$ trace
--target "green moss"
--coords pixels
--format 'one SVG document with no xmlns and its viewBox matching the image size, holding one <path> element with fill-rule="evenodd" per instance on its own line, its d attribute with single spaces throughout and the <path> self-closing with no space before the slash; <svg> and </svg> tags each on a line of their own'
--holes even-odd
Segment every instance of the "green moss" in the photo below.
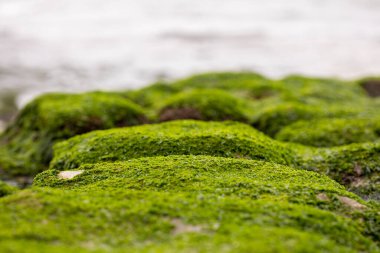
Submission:
<svg viewBox="0 0 380 253">
<path fill-rule="evenodd" d="M 281 80 L 287 91 L 286 95 L 287 99 L 291 99 L 309 104 L 318 104 L 322 101 L 332 103 L 340 103 L 347 104 L 355 102 L 357 103 L 364 102 L 367 98 L 366 94 L 362 87 L 355 82 L 328 78 L 319 78 L 307 77 L 296 75 L 291 75 Z"/>
<path fill-rule="evenodd" d="M 249 104 L 246 100 L 240 99 L 222 90 L 212 89 L 200 89 L 198 90 L 193 90 L 189 92 L 183 92 L 173 96 L 168 99 L 160 110 L 160 117 L 161 121 L 164 121 L 178 119 L 188 119 L 211 120 L 217 121 L 226 120 L 231 120 L 247 122 L 249 117 Z"/>
<path fill-rule="evenodd" d="M 51 158 L 51 148 L 53 143 L 58 140 L 66 139 L 75 135 L 91 131 L 97 129 L 105 129 L 117 126 L 134 125 L 144 122 L 145 118 L 143 110 L 138 106 L 119 95 L 110 93 L 93 92 L 76 95 L 72 94 L 52 94 L 44 95 L 36 99 L 26 106 L 20 113 L 14 123 L 13 122 L 0 138 L 0 167 L 6 174 L 17 175 L 32 175 L 42 170 L 48 163 Z"/>
<path fill-rule="evenodd" d="M 187 120 L 182 121 L 174 121 L 165 123 L 91 132 L 87 134 L 75 137 L 63 142 L 57 144 L 54 148 L 54 158 L 51 163 L 51 168 L 59 169 L 63 170 L 75 168 L 85 163 L 96 163 L 102 161 L 119 161 L 142 157 L 165 155 L 208 155 L 224 157 L 231 157 L 255 159 L 275 162 L 281 164 L 292 164 L 294 159 L 294 154 L 280 143 L 273 140 L 247 125 L 235 122 L 206 122 Z"/>
<path fill-rule="evenodd" d="M 273 196 L 280 200 L 285 199 L 291 202 L 311 205 L 329 209 L 336 210 L 339 206 L 344 209 L 344 205 L 338 201 L 334 203 L 338 196 L 347 196 L 361 202 L 363 202 L 354 195 L 345 191 L 344 187 L 327 177 L 316 173 L 303 170 L 299 170 L 269 162 L 206 156 L 169 156 L 165 157 L 152 157 L 135 159 L 122 162 L 91 164 L 85 164 L 75 170 L 82 173 L 69 180 L 61 178 L 60 170 L 49 170 L 39 174 L 34 181 L 34 186 L 64 188 L 68 189 L 93 187 L 102 189 L 109 188 L 118 188 L 155 191 L 214 193 L 225 196 L 234 195 L 241 197 L 248 197 L 254 199 Z M 325 193 L 329 201 L 318 200 L 318 194 Z"/>
<path fill-rule="evenodd" d="M 266 106 L 255 114 L 252 120 L 252 125 L 261 131 L 271 136 L 273 136 L 283 128 L 291 124 L 301 120 L 309 120 L 322 118 L 345 117 L 356 115 L 360 112 L 360 109 L 349 106 L 345 106 L 329 104 L 307 105 L 295 102 L 284 102 Z"/>
<path fill-rule="evenodd" d="M 361 118 L 351 118 L 349 119 L 322 119 L 307 121 L 299 121 L 284 128 L 274 137 L 277 139 L 282 141 L 293 142 L 316 147 L 327 147 L 344 145 L 353 143 L 370 142 L 380 141 L 380 120 L 373 118 L 369 118 L 365 119 Z"/>
<path fill-rule="evenodd" d="M 283 90 L 281 83 L 269 79 L 259 74 L 251 72 L 242 72 L 238 73 L 228 72 L 212 72 L 192 76 L 188 78 L 176 81 L 171 86 L 178 90 L 183 91 L 194 89 L 222 89 L 244 98 L 256 99 L 260 99 L 279 95 Z"/>
<path fill-rule="evenodd" d="M 42 244 L 44 249 L 74 249 L 78 248 L 83 251 L 99 250 L 101 251 L 112 250 L 158 251 L 167 249 L 172 252 L 185 251 L 210 251 L 235 252 L 239 250 L 261 252 L 304 252 L 307 248 L 309 252 L 339 251 L 344 252 L 348 251 L 377 252 L 378 250 L 372 241 L 363 235 L 360 224 L 354 220 L 308 206 L 288 203 L 284 201 L 263 199 L 253 200 L 249 198 L 192 192 L 165 192 L 132 190 L 116 188 L 112 190 L 97 188 L 65 190 L 44 188 L 36 188 L 15 194 L 0 200 L 0 241 L 0 251 L 8 248 L 11 242 L 17 245 L 29 244 L 34 245 Z M 273 239 L 279 240 L 274 243 Z"/>
<path fill-rule="evenodd" d="M 0 182 L 0 197 L 2 197 L 13 193 L 17 191 L 17 188 L 9 185 L 1 181 Z"/>
<path fill-rule="evenodd" d="M 307 149 L 307 152 L 297 147 L 302 161 L 299 162 L 301 168 L 317 171 L 327 175 L 348 187 L 349 189 L 358 193 L 363 197 L 380 200 L 380 143 L 362 143 L 360 144 L 353 144 L 331 148 Z"/>
<path fill-rule="evenodd" d="M 157 107 L 162 101 L 171 96 L 181 91 L 177 88 L 172 85 L 167 84 L 165 83 L 159 82 L 140 89 L 134 90 L 130 90 L 124 93 L 125 96 L 134 102 L 144 107 Z"/>
</svg>

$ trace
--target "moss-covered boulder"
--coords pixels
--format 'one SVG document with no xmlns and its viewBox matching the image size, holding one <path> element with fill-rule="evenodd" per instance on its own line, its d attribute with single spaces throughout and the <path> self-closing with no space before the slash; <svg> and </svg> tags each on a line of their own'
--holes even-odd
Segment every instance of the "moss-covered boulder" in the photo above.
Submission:
<svg viewBox="0 0 380 253">
<path fill-rule="evenodd" d="M 274 163 L 252 160 L 205 156 L 188 156 L 180 155 L 176 156 L 138 158 L 121 162 L 113 162 L 81 165 L 74 170 L 63 171 L 59 170 L 48 170 L 38 174 L 34 181 L 34 186 L 62 188 L 62 189 L 117 188 L 154 191 L 212 193 L 224 196 L 236 196 L 256 199 L 265 198 L 285 199 L 290 202 L 307 205 L 347 214 L 353 211 L 362 211 L 367 208 L 365 202 L 353 194 L 346 191 L 345 188 L 326 176 L 313 172 L 288 167 Z M 348 206 L 339 200 L 342 197 L 351 199 L 357 206 Z"/>
<path fill-rule="evenodd" d="M 51 170 L 44 172 L 37 177 L 34 188 L 0 199 L 0 250 L 5 251 L 10 249 L 25 252 L 24 246 L 28 245 L 28 252 L 39 252 L 43 249 L 60 252 L 87 252 L 91 251 L 136 252 L 204 252 L 208 251 L 231 252 L 379 252 L 375 242 L 376 234 L 371 233 L 371 213 L 374 206 L 363 201 L 328 178 L 312 172 L 302 171 L 279 165 L 258 161 L 202 156 L 169 156 L 144 158 L 122 162 L 85 165 L 78 168 L 79 173 Z M 348 206 L 349 201 L 356 206 Z"/>
<path fill-rule="evenodd" d="M 117 94 L 110 93 L 92 92 L 94 93 L 74 94 L 49 94 L 41 96 L 30 103 L 21 111 L 17 118 L 0 137 L 0 168 L 6 175 L 32 175 L 44 169 L 47 165 L 51 158 L 51 148 L 54 142 L 97 129 L 105 129 L 114 127 L 140 124 L 146 121 L 143 109 L 132 102 Z"/>
<path fill-rule="evenodd" d="M 282 102 L 267 106 L 255 113 L 252 120 L 252 125 L 256 128 L 273 137 L 283 128 L 291 124 L 301 120 L 310 120 L 323 118 L 344 117 L 348 117 L 356 115 L 360 112 L 360 109 L 347 106 L 328 104 L 323 103 L 318 105 L 308 105 L 295 102 Z"/>
<path fill-rule="evenodd" d="M 209 73 L 200 74 L 176 81 L 171 84 L 176 90 L 183 91 L 195 89 L 220 89 L 225 90 L 233 94 L 244 98 L 255 99 L 261 99 L 279 95 L 283 92 L 284 88 L 281 83 L 274 80 L 271 80 L 257 73 L 251 72 L 211 72 Z"/>
<path fill-rule="evenodd" d="M 299 143 L 305 145 L 319 147 L 328 147 L 345 145 L 353 143 L 371 142 L 380 141 L 380 119 L 372 118 L 352 118 L 344 119 L 334 118 L 332 119 L 322 119 L 307 121 L 300 121 L 283 128 L 280 132 L 276 134 L 275 139 L 283 141 Z"/>
<path fill-rule="evenodd" d="M 182 90 L 167 83 L 162 82 L 158 82 L 143 88 L 134 90 L 129 90 L 121 93 L 126 97 L 137 104 L 145 108 L 150 108 L 157 109 L 165 99 L 181 91 Z"/>
<path fill-rule="evenodd" d="M 329 78 L 324 78 L 308 77 L 297 75 L 291 75 L 280 80 L 286 90 L 284 94 L 287 100 L 292 100 L 308 104 L 319 104 L 321 101 L 336 104 L 342 103 L 344 104 L 361 103 L 368 99 L 366 92 L 356 81 L 347 81 Z"/>
<path fill-rule="evenodd" d="M 240 99 L 232 95 L 225 91 L 216 89 L 199 89 L 197 90 L 193 90 L 189 92 L 183 92 L 169 98 L 161 108 L 159 114 L 160 121 L 164 121 L 180 119 L 193 119 L 211 121 L 209 120 L 216 121 L 230 120 L 247 122 L 249 118 L 249 113 L 250 105 L 246 100 Z"/>
<path fill-rule="evenodd" d="M 56 252 L 104 252 L 108 251 L 119 252 L 204 252 L 208 251 L 229 252 L 378 252 L 376 245 L 362 233 L 358 223 L 348 218 L 307 206 L 272 200 L 255 200 L 233 196 L 222 196 L 215 194 L 205 194 L 182 192 L 177 193 L 118 189 L 111 190 L 93 189 L 67 190 L 44 188 L 34 188 L 0 199 L 0 231 L 0 251 L 11 252 L 16 249 L 17 252 L 41 252 L 41 249 Z"/>
<path fill-rule="evenodd" d="M 206 122 L 190 120 L 185 120 L 181 121 L 173 121 L 164 123 L 116 129 L 97 131 L 75 137 L 57 144 L 54 148 L 54 158 L 49 166 L 54 169 L 66 170 L 76 168 L 85 163 L 95 163 L 103 161 L 119 161 L 142 157 L 165 155 L 205 155 L 253 159 L 271 161 L 281 164 L 292 164 L 294 161 L 294 154 L 281 143 L 273 140 L 248 125 L 231 121 L 221 122 Z"/>
<path fill-rule="evenodd" d="M 297 147 L 300 159 L 299 166 L 305 169 L 317 171 L 328 176 L 345 185 L 351 190 L 365 198 L 380 200 L 380 143 L 367 143 L 353 144 L 331 148 L 308 149 L 303 147 Z"/>
</svg>

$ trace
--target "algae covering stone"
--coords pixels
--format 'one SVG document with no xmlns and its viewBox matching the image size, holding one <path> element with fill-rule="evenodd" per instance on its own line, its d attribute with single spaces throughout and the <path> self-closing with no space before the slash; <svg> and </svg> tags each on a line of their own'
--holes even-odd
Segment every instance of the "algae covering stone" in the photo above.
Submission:
<svg viewBox="0 0 380 253">
<path fill-rule="evenodd" d="M 179 91 L 186 91 L 196 89 L 221 89 L 238 96 L 249 99 L 264 99 L 270 97 L 276 97 L 280 95 L 284 92 L 284 87 L 279 81 L 271 80 L 259 74 L 251 72 L 242 72 L 238 73 L 228 72 L 212 72 L 192 76 L 184 79 L 173 82 L 170 86 Z"/>
<path fill-rule="evenodd" d="M 239 73 L 206 73 L 170 83 L 161 82 L 139 90 L 115 93 L 53 94 L 42 96 L 26 106 L 16 120 L 0 138 L 0 176 L 32 175 L 47 168 L 52 155 L 51 150 L 54 143 L 54 156 L 49 169 L 37 175 L 32 186 L 25 190 L 18 190 L 0 182 L 0 252 L 272 252 L 379 252 L 380 232 L 379 198 L 380 194 L 380 149 L 378 139 L 378 118 L 379 98 L 369 98 L 368 88 L 360 82 L 290 76 L 280 80 L 271 80 L 255 73 L 243 72 Z M 172 117 L 162 118 L 163 114 L 172 109 L 192 114 L 194 118 L 208 121 L 183 120 L 140 126 L 131 126 L 145 123 L 176 119 Z M 225 119 L 247 122 L 248 124 L 233 122 Z"/>
<path fill-rule="evenodd" d="M 249 118 L 250 105 L 247 100 L 240 99 L 232 95 L 225 91 L 216 89 L 200 89 L 196 90 L 193 90 L 189 92 L 183 92 L 173 96 L 168 99 L 160 110 L 159 115 L 160 121 L 164 121 L 180 119 L 194 119 L 211 121 L 209 120 L 217 121 L 230 120 L 248 122 Z"/>
<path fill-rule="evenodd" d="M 371 118 L 360 118 L 338 119 L 323 119 L 307 121 L 300 121 L 283 128 L 280 132 L 276 134 L 275 139 L 283 141 L 299 143 L 305 145 L 319 147 L 328 147 L 345 145 L 353 143 L 371 142 L 380 141 L 380 119 L 375 117 Z"/>
<path fill-rule="evenodd" d="M 304 169 L 317 171 L 321 173 L 329 176 L 335 180 L 345 185 L 351 190 L 364 197 L 370 199 L 380 200 L 380 143 L 373 142 L 375 143 L 365 143 L 353 144 L 331 148 L 308 149 L 297 147 L 299 153 L 303 152 L 303 156 L 300 156 L 299 166 Z"/>
<path fill-rule="evenodd" d="M 314 105 L 309 105 L 296 102 L 283 102 L 281 103 L 277 103 L 273 105 L 268 105 L 261 110 L 254 114 L 252 121 L 253 126 L 263 132 L 273 137 L 283 128 L 296 122 L 301 120 L 306 121 L 324 118 L 338 118 L 351 117 L 359 114 L 364 108 L 353 107 L 349 105 L 340 105 L 321 103 Z"/>
<path fill-rule="evenodd" d="M 165 123 L 99 131 L 96 131 L 75 137 L 57 144 L 54 148 L 54 157 L 49 168 L 64 170 L 69 170 L 74 169 L 85 163 L 95 163 L 103 161 L 119 161 L 148 156 L 171 155 L 205 155 L 253 159 L 271 161 L 281 164 L 293 164 L 295 155 L 291 150 L 254 129 L 248 125 L 231 121 L 223 122 L 205 122 L 189 120 L 175 121 Z"/>
<path fill-rule="evenodd" d="M 23 109 L 13 124 L 12 123 L 0 138 L 0 167 L 7 175 L 32 175 L 46 168 L 51 158 L 51 148 L 54 142 L 97 129 L 105 129 L 118 126 L 135 125 L 146 121 L 143 109 L 132 102 L 117 94 L 97 92 L 77 94 L 50 94 L 44 95 L 34 100 Z"/>
<path fill-rule="evenodd" d="M 82 173 L 69 180 L 58 178 L 59 171 L 48 170 L 38 176 L 32 189 L 25 190 L 0 200 L 0 250 L 17 249 L 25 253 L 23 246 L 28 245 L 28 252 L 38 252 L 43 249 L 59 252 L 102 252 L 106 251 L 119 252 L 210 252 L 379 252 L 372 235 L 368 233 L 366 215 L 356 216 L 355 211 L 345 211 L 337 201 L 339 196 L 360 203 L 367 208 L 366 212 L 372 209 L 372 205 L 363 201 L 333 181 L 316 173 L 298 170 L 276 164 L 259 161 L 203 156 L 170 156 L 143 158 L 123 162 L 86 165 L 81 166 Z M 331 201 L 317 199 L 319 193 L 327 194 Z"/>
</svg>

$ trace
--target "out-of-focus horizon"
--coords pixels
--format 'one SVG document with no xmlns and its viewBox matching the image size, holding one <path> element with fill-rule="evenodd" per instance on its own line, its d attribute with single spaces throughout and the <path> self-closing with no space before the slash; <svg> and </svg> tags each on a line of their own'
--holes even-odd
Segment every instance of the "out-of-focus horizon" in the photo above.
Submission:
<svg viewBox="0 0 380 253">
<path fill-rule="evenodd" d="M 3 92 L 19 92 L 18 103 L 23 104 L 35 95 L 49 91 L 80 91 L 97 89 L 106 90 L 124 89 L 140 87 L 158 79 L 173 79 L 196 73 L 208 71 L 232 71 L 247 70 L 259 72 L 272 77 L 279 77 L 290 74 L 352 78 L 369 75 L 380 75 L 380 0 L 296 0 L 292 1 L 274 0 L 261 1 L 257 0 L 192 0 L 141 0 L 137 1 L 127 0 L 0 0 L 0 87 Z"/>
</svg>

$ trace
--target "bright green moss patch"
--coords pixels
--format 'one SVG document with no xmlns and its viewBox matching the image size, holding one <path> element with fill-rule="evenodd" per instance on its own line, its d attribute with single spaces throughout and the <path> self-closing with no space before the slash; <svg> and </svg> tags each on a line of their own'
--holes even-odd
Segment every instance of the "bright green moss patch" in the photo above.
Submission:
<svg viewBox="0 0 380 253">
<path fill-rule="evenodd" d="M 212 89 L 202 89 L 180 93 L 168 99 L 160 110 L 159 116 L 161 121 L 164 121 L 180 119 L 187 119 L 210 120 L 217 121 L 230 120 L 247 122 L 249 117 L 248 115 L 250 105 L 247 101 L 238 98 L 222 90 Z"/>
<path fill-rule="evenodd" d="M 354 143 L 380 141 L 380 120 L 372 118 L 362 119 L 364 118 L 351 118 L 349 119 L 325 119 L 306 121 L 299 121 L 284 128 L 274 137 L 279 140 L 298 143 L 305 145 L 319 147 L 324 147 L 339 146 Z"/>
<path fill-rule="evenodd" d="M 30 175 L 43 170 L 46 166 L 51 158 L 51 146 L 55 141 L 71 137 L 75 135 L 91 131 L 97 129 L 105 129 L 118 126 L 135 125 L 146 121 L 143 110 L 139 106 L 117 94 L 107 93 L 96 92 L 92 93 L 86 93 L 77 95 L 73 94 L 50 94 L 39 97 L 26 106 L 22 111 L 14 123 L 10 125 L 0 139 L 0 167 L 6 174 L 15 175 Z"/>
<path fill-rule="evenodd" d="M 206 122 L 187 120 L 182 121 L 175 121 L 164 123 L 109 130 L 95 131 L 84 135 L 78 136 L 57 144 L 54 148 L 55 154 L 50 167 L 55 169 L 66 170 L 74 169 L 85 163 L 95 163 L 103 161 L 121 161 L 135 158 L 151 156 L 184 155 L 205 155 L 253 159 L 271 161 L 281 164 L 292 164 L 294 159 L 294 154 L 280 143 L 273 140 L 249 126 L 245 124 L 233 122 Z"/>
<path fill-rule="evenodd" d="M 13 193 L 17 191 L 17 188 L 9 185 L 1 181 L 0 182 L 0 197 L 2 197 Z"/>
<path fill-rule="evenodd" d="M 156 191 L 183 192 L 214 193 L 225 196 L 233 195 L 255 199 L 262 198 L 274 198 L 287 200 L 291 202 L 312 205 L 333 210 L 342 209 L 349 211 L 355 211 L 366 208 L 364 203 L 354 195 L 348 192 L 339 184 L 325 176 L 309 171 L 299 170 L 269 162 L 206 156 L 169 156 L 165 157 L 154 157 L 135 159 L 123 162 L 91 164 L 82 165 L 74 171 L 65 171 L 49 170 L 37 175 L 34 181 L 34 186 L 45 186 L 72 189 L 77 188 L 89 189 L 89 187 L 102 188 L 117 188 Z M 339 196 L 346 196 L 357 203 L 358 209 L 347 206 L 339 201 Z M 328 200 L 321 199 L 319 194 L 324 194 Z"/>
<path fill-rule="evenodd" d="M 155 251 L 168 249 L 173 252 L 184 251 L 208 251 L 235 252 L 240 250 L 260 252 L 292 252 L 318 252 L 349 251 L 374 252 L 378 250 L 372 241 L 364 236 L 357 221 L 311 207 L 297 204 L 291 204 L 284 201 L 257 200 L 214 194 L 160 192 L 154 191 L 140 191 L 117 188 L 104 190 L 97 188 L 70 190 L 59 190 L 36 188 L 18 193 L 0 200 L 0 242 L 0 249 L 6 249 L 10 243 L 21 244 L 30 243 L 34 245 L 43 244 L 44 248 L 53 249 L 79 248 L 83 251 L 100 250 L 116 250 Z M 274 243 L 273 239 L 279 240 Z"/>
</svg>

